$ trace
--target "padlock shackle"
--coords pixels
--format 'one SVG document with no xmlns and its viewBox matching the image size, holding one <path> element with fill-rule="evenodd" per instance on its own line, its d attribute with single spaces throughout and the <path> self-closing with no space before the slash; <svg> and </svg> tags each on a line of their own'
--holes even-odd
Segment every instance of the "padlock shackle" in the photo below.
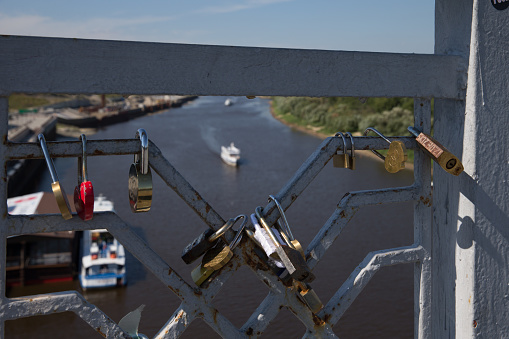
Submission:
<svg viewBox="0 0 509 339">
<path fill-rule="evenodd" d="M 279 202 L 273 195 L 269 195 L 268 202 L 272 200 L 275 204 L 278 210 L 279 210 L 280 216 L 279 220 L 283 220 L 284 227 L 284 231 L 288 237 L 290 241 L 296 240 L 295 239 L 292 233 L 288 222 L 283 209 Z"/>
<path fill-rule="evenodd" d="M 412 126 L 410 126 L 409 125 L 408 130 L 413 136 L 418 137 L 419 137 L 419 135 L 423 132 L 421 132 L 416 128 Z"/>
<path fill-rule="evenodd" d="M 259 206 L 255 209 L 255 214 L 257 218 L 277 248 L 281 247 L 281 245 L 277 239 L 273 231 L 269 226 L 265 220 L 262 215 L 262 208 L 263 207 Z"/>
<path fill-rule="evenodd" d="M 54 164 L 50 156 L 49 152 L 47 148 L 46 141 L 44 136 L 42 133 L 38 135 L 38 139 L 39 141 L 47 164 L 53 183 L 58 182 L 59 180 Z"/>
<path fill-rule="evenodd" d="M 243 221 L 240 227 L 230 245 L 230 249 L 233 250 L 234 250 L 236 246 L 240 243 L 243 234 L 248 220 L 246 215 L 237 215 L 239 216 L 235 217 L 233 225 L 240 219 L 241 219 L 242 217 Z"/>
<path fill-rule="evenodd" d="M 346 135 L 350 138 L 351 146 L 351 153 L 350 157 L 353 158 L 354 158 L 355 150 L 354 140 L 353 136 L 350 132 L 346 132 L 345 135 Z"/>
<path fill-rule="evenodd" d="M 370 130 L 371 131 L 377 134 L 386 141 L 390 144 L 392 142 L 384 136 L 384 135 L 374 128 L 372 127 L 367 127 L 363 134 L 366 137 Z M 385 161 L 385 156 L 382 155 L 382 154 L 375 150 L 370 150 L 381 159 Z"/>
<path fill-rule="evenodd" d="M 148 147 L 148 137 L 146 131 L 141 128 L 137 130 L 135 138 L 139 138 L 141 142 L 141 161 L 139 161 L 139 155 L 135 154 L 134 158 L 134 162 L 136 163 L 140 162 L 140 170 L 141 174 L 147 174 L 149 167 L 149 161 L 148 156 L 149 158 Z"/>
<path fill-rule="evenodd" d="M 341 132 L 337 132 L 335 135 L 335 137 L 341 136 L 341 137 L 343 141 L 344 148 L 343 149 L 343 154 L 346 154 L 347 152 L 347 146 L 345 137 L 343 133 Z"/>
<path fill-rule="evenodd" d="M 224 225 L 212 234 L 207 240 L 207 241 L 212 243 L 213 242 L 218 239 L 222 236 L 234 225 L 235 221 L 234 217 L 227 220 L 227 221 Z"/>
<path fill-rule="evenodd" d="M 82 142 L 82 156 L 78 158 L 78 175 L 79 185 L 80 183 L 88 181 L 87 161 L 87 157 L 86 152 L 87 151 L 86 144 L 87 142 L 86 135 L 81 133 L 80 138 Z"/>
</svg>

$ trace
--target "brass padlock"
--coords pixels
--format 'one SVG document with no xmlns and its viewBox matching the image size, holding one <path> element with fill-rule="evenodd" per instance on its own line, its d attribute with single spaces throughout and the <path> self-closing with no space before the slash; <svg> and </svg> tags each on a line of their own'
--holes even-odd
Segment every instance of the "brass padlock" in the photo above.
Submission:
<svg viewBox="0 0 509 339">
<path fill-rule="evenodd" d="M 201 286 L 214 272 L 219 270 L 227 264 L 233 258 L 233 251 L 240 242 L 242 238 L 247 222 L 247 217 L 244 215 L 240 215 L 234 218 L 233 224 L 235 224 L 238 220 L 243 219 L 242 223 L 234 238 L 229 245 L 227 245 L 221 242 L 217 243 L 214 247 L 206 252 L 202 259 L 202 263 L 193 270 L 191 274 L 193 280 L 197 286 Z"/>
<path fill-rule="evenodd" d="M 38 137 L 50 174 L 52 181 L 52 190 L 54 194 L 58 207 L 64 219 L 67 220 L 72 218 L 71 210 L 67 196 L 63 188 L 59 183 L 59 179 L 52 160 L 47 149 L 46 142 L 43 134 L 39 134 Z"/>
<path fill-rule="evenodd" d="M 349 158 L 349 166 L 348 168 L 352 170 L 355 170 L 356 166 L 355 151 L 354 139 L 352 134 L 350 132 L 346 132 L 345 135 L 346 135 L 350 138 L 351 144 L 351 152 Z"/>
<path fill-rule="evenodd" d="M 324 306 L 316 293 L 309 284 L 306 284 L 298 281 L 294 281 L 294 286 L 297 291 L 297 295 L 301 298 L 311 311 L 313 313 L 318 313 Z"/>
<path fill-rule="evenodd" d="M 384 156 L 375 150 L 372 150 L 373 153 L 383 160 L 384 160 L 385 168 L 389 173 L 396 173 L 401 170 L 405 168 L 405 163 L 407 159 L 407 151 L 405 146 L 402 141 L 398 140 L 391 141 L 384 136 L 384 135 L 374 128 L 368 127 L 364 132 L 364 136 L 366 136 L 370 130 L 371 131 L 377 134 L 387 142 L 390 144 L 387 156 Z"/>
<path fill-rule="evenodd" d="M 333 166 L 339 168 L 348 168 L 350 167 L 349 162 L 349 157 L 347 151 L 347 147 L 346 140 L 343 133 L 338 131 L 335 135 L 335 137 L 341 136 L 344 145 L 342 154 L 338 153 L 334 154 L 333 157 Z"/>
<path fill-rule="evenodd" d="M 442 145 L 432 137 L 421 132 L 414 127 L 408 127 L 409 132 L 414 135 L 419 146 L 437 163 L 447 172 L 456 176 L 458 176 L 464 169 L 464 168 L 460 160 L 454 155 L 450 152 Z"/>
<path fill-rule="evenodd" d="M 141 155 L 135 154 L 134 159 L 134 163 L 131 165 L 129 173 L 129 199 L 131 210 L 136 213 L 139 212 L 146 212 L 150 210 L 152 199 L 152 189 L 153 191 L 152 178 L 149 164 L 148 141 L 148 137 L 146 131 L 143 129 L 138 129 L 135 137 L 140 138 L 141 144 Z"/>
</svg>

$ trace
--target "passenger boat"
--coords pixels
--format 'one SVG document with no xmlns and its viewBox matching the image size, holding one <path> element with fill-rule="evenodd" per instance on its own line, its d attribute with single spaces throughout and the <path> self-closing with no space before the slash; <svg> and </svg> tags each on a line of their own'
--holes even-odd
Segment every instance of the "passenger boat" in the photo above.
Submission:
<svg viewBox="0 0 509 339">
<path fill-rule="evenodd" d="M 83 290 L 94 288 L 103 288 L 126 285 L 125 249 L 106 229 L 83 230 L 80 254 L 81 261 L 80 263 L 79 280 Z M 113 202 L 106 200 L 102 195 L 96 198 L 94 206 L 94 212 L 103 211 L 113 211 Z"/>
<path fill-rule="evenodd" d="M 225 147 L 226 146 L 221 146 L 221 157 L 226 164 L 233 166 L 237 166 L 238 162 L 240 158 L 240 149 L 234 146 L 234 145 L 233 141 L 229 146 Z"/>
</svg>

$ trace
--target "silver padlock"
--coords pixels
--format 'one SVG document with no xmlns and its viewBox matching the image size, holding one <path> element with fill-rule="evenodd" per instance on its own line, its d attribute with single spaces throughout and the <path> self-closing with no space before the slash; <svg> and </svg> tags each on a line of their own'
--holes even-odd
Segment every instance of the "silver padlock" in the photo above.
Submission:
<svg viewBox="0 0 509 339">
<path fill-rule="evenodd" d="M 146 212 L 150 210 L 152 199 L 152 189 L 153 191 L 152 178 L 149 164 L 148 141 L 148 137 L 146 131 L 143 129 L 138 129 L 135 137 L 140 138 L 141 144 L 141 155 L 135 154 L 134 159 L 134 163 L 131 165 L 129 173 L 129 198 L 131 210 L 136 213 L 139 212 Z"/>
</svg>

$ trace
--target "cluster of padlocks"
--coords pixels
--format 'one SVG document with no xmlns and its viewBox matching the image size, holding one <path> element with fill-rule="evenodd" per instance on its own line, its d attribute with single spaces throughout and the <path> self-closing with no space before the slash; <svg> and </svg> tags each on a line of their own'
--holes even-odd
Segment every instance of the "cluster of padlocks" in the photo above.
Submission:
<svg viewBox="0 0 509 339">
<path fill-rule="evenodd" d="M 145 129 L 138 129 L 135 137 L 140 139 L 141 145 L 141 152 L 134 155 L 134 163 L 131 165 L 129 173 L 129 199 L 131 210 L 136 213 L 149 211 L 151 206 L 152 198 L 152 178 L 149 165 L 148 152 L 148 137 Z M 75 188 L 74 193 L 74 206 L 79 217 L 85 221 L 91 220 L 93 216 L 94 204 L 94 192 L 92 182 L 88 179 L 87 164 L 87 140 L 85 135 L 81 134 L 80 139 L 82 143 L 82 156 L 78 158 L 78 184 Z M 39 134 L 38 137 L 50 174 L 52 181 L 52 189 L 59 209 L 63 218 L 67 220 L 72 218 L 71 208 L 66 194 L 64 188 L 60 185 L 58 175 L 46 145 L 46 141 L 43 134 Z"/>
<path fill-rule="evenodd" d="M 269 194 L 268 201 L 273 201 L 279 212 L 279 217 L 272 226 L 266 220 L 261 206 L 256 207 L 253 213 L 249 215 L 242 214 L 230 219 L 218 230 L 207 229 L 183 249 L 181 257 L 186 264 L 190 264 L 202 257 L 201 263 L 191 273 L 192 279 L 199 288 L 207 281 L 213 278 L 214 273 L 220 271 L 234 256 L 234 250 L 245 234 L 256 244 L 255 252 L 267 265 L 278 278 L 284 286 L 294 291 L 314 314 L 323 309 L 323 304 L 309 284 L 316 278 L 307 263 L 304 251 L 300 243 L 293 235 L 283 208 L 275 196 Z M 131 210 L 135 212 L 144 212 L 150 209 L 152 197 L 152 181 L 148 153 L 148 138 L 145 130 L 139 129 L 134 137 L 140 139 L 141 151 L 135 154 L 129 173 L 129 198 Z M 83 133 L 80 137 L 83 149 L 82 156 L 78 158 L 78 182 L 74 194 L 74 204 L 78 215 L 85 221 L 92 219 L 94 203 L 93 187 L 87 176 L 86 137 Z M 430 136 L 423 133 L 414 127 L 408 127 L 409 132 L 416 137 L 417 144 L 436 162 L 450 174 L 459 175 L 464 169 L 458 158 Z M 390 144 L 386 157 L 374 150 L 371 150 L 384 161 L 386 170 L 391 173 L 396 173 L 405 167 L 407 153 L 404 143 L 399 140 L 390 140 L 374 128 L 370 127 L 365 130 L 364 137 L 372 131 Z M 58 177 L 46 146 L 44 137 L 41 133 L 39 140 L 53 181 L 52 188 L 62 215 L 66 219 L 72 218 L 66 195 L 59 183 Z M 333 167 L 355 169 L 355 144 L 353 134 L 337 132 L 334 136 L 343 139 L 343 149 L 333 156 Z M 236 232 L 233 228 L 241 220 L 241 224 Z M 351 140 L 348 148 L 345 135 Z"/>
<path fill-rule="evenodd" d="M 279 217 L 273 225 L 269 225 L 264 217 L 262 207 L 258 206 L 249 218 L 242 214 L 230 219 L 217 231 L 210 229 L 206 230 L 185 247 L 181 255 L 184 262 L 190 264 L 202 257 L 201 263 L 191 273 L 193 280 L 197 286 L 202 286 L 216 272 L 225 266 L 233 256 L 233 250 L 239 243 L 244 232 L 256 244 L 255 251 L 285 286 L 292 289 L 297 295 L 309 308 L 315 314 L 323 308 L 323 304 L 309 284 L 316 278 L 307 265 L 304 251 L 298 240 L 294 238 L 282 207 L 279 202 L 273 195 L 269 195 L 268 202 L 273 201 L 279 212 Z M 418 131 L 415 127 L 409 127 L 409 131 L 416 137 L 418 145 L 428 153 L 432 159 L 448 172 L 455 175 L 459 175 L 463 169 L 461 162 L 443 146 L 431 137 Z M 374 151 L 385 163 L 386 170 L 391 173 L 395 173 L 404 168 L 407 157 L 407 151 L 402 141 L 398 140 L 391 141 L 378 131 L 372 127 L 365 129 L 364 136 L 373 131 L 389 143 L 389 149 L 386 156 Z M 343 150 L 333 156 L 333 167 L 355 169 L 355 149 L 354 138 L 351 133 L 345 133 L 337 132 L 334 137 L 341 137 L 344 145 Z M 225 234 L 241 219 L 242 223 L 231 241 L 226 240 Z M 345 134 L 350 140 L 350 153 L 348 149 Z M 251 224 L 247 225 L 250 220 Z"/>
</svg>

